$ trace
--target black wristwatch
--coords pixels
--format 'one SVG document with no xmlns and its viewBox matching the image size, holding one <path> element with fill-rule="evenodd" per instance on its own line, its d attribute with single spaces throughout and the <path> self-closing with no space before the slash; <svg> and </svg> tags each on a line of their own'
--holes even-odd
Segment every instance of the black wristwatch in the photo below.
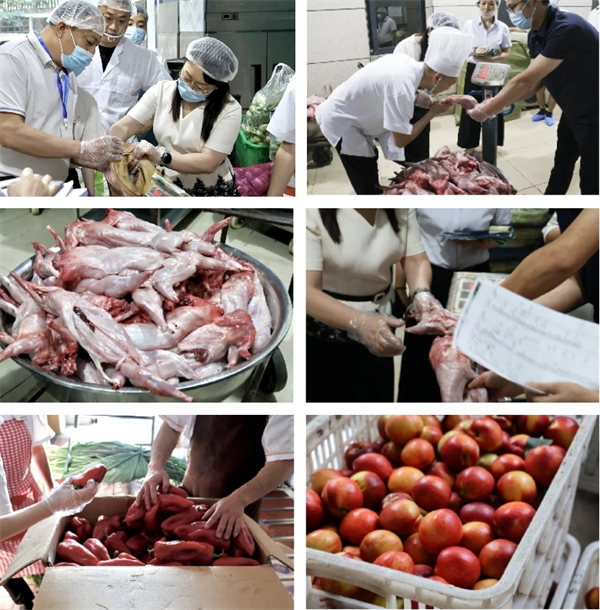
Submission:
<svg viewBox="0 0 600 610">
<path fill-rule="evenodd" d="M 163 166 L 169 166 L 172 161 L 172 155 L 169 151 L 162 147 L 161 146 L 162 153 L 161 151 L 161 156 L 160 165 Z"/>
</svg>

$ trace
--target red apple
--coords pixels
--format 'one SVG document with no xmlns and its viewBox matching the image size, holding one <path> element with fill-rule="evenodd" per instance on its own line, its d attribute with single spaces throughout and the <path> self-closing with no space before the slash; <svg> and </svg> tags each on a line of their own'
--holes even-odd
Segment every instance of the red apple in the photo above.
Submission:
<svg viewBox="0 0 600 610">
<path fill-rule="evenodd" d="M 501 455 L 506 453 L 510 453 L 510 443 L 511 437 L 509 433 L 504 430 L 503 431 L 502 435 L 503 441 L 501 447 L 499 448 L 497 452 Z"/>
<path fill-rule="evenodd" d="M 489 472 L 491 472 L 491 466 L 495 460 L 500 456 L 494 453 L 486 453 L 481 455 L 476 465 L 485 468 Z"/>
<path fill-rule="evenodd" d="M 401 444 L 407 443 L 408 441 L 421 435 L 424 426 L 421 417 L 417 415 L 392 415 L 385 425 L 385 431 L 389 439 L 394 442 Z"/>
<path fill-rule="evenodd" d="M 402 465 L 401 456 L 403 445 L 398 444 L 391 441 L 387 441 L 384 445 L 381 450 L 381 454 L 389 460 L 394 467 L 398 467 Z"/>
<path fill-rule="evenodd" d="M 532 476 L 538 485 L 545 487 L 550 485 L 566 454 L 566 450 L 556 444 L 551 446 L 539 446 L 532 449 L 528 452 L 524 463 L 526 472 Z"/>
<path fill-rule="evenodd" d="M 363 507 L 371 509 L 377 509 L 386 494 L 386 487 L 382 480 L 373 472 L 367 471 L 361 471 L 353 474 L 350 479 L 355 481 L 360 487 L 363 494 Z"/>
<path fill-rule="evenodd" d="M 481 573 L 481 567 L 477 556 L 472 552 L 466 548 L 455 546 L 445 548 L 441 551 L 437 559 L 435 569 L 435 574 L 443 578 L 451 584 L 455 586 L 470 589 L 478 580 Z"/>
<path fill-rule="evenodd" d="M 411 557 L 406 552 L 394 551 L 388 551 L 377 557 L 373 563 L 376 565 L 411 574 L 415 574 L 415 565 Z"/>
<path fill-rule="evenodd" d="M 472 424 L 474 420 L 471 418 L 462 421 L 458 424 L 456 425 L 454 429 L 460 432 L 467 433 L 468 430 Z"/>
<path fill-rule="evenodd" d="M 425 425 L 421 434 L 420 438 L 426 440 L 436 447 L 438 443 L 442 438 L 443 434 L 439 426 L 435 426 Z"/>
<path fill-rule="evenodd" d="M 435 576 L 428 577 L 428 580 L 436 581 L 445 584 L 451 584 L 443 578 L 439 576 L 433 575 Z"/>
<path fill-rule="evenodd" d="M 325 529 L 320 529 L 309 533 L 306 537 L 306 546 L 309 548 L 331 553 L 336 553 L 341 551 L 342 547 L 342 543 L 339 535 L 332 531 Z"/>
<path fill-rule="evenodd" d="M 376 530 L 366 535 L 361 542 L 360 549 L 361 558 L 365 561 L 372 563 L 381 555 L 386 552 L 394 550 L 399 551 L 403 551 L 403 545 L 401 540 L 395 533 L 385 530 Z"/>
<path fill-rule="evenodd" d="M 442 424 L 442 431 L 445 433 L 449 431 L 454 429 L 456 425 L 457 425 L 462 421 L 467 420 L 472 418 L 466 415 L 448 415 L 443 418 Z"/>
<path fill-rule="evenodd" d="M 312 489 L 306 489 L 306 521 L 307 531 L 311 531 L 317 528 L 320 524 L 323 518 L 323 512 L 324 514 L 321 498 Z"/>
<path fill-rule="evenodd" d="M 351 511 L 344 517 L 340 525 L 340 532 L 343 539 L 355 545 L 360 545 L 365 535 L 377 529 L 379 520 L 377 513 L 366 508 L 359 508 Z"/>
<path fill-rule="evenodd" d="M 440 461 L 436 461 L 426 472 L 425 474 L 439 477 L 446 481 L 451 488 L 453 488 L 455 483 L 456 476 L 444 462 Z"/>
<path fill-rule="evenodd" d="M 477 463 L 480 453 L 479 446 L 475 440 L 466 434 L 460 433 L 447 439 L 443 445 L 440 452 L 441 457 L 446 464 L 452 469 L 456 471 L 460 471 Z"/>
<path fill-rule="evenodd" d="M 499 424 L 489 417 L 482 417 L 474 420 L 468 429 L 467 434 L 476 440 L 482 452 L 494 452 L 500 448 L 503 440 L 502 435 L 502 429 Z"/>
<path fill-rule="evenodd" d="M 585 598 L 586 608 L 595 609 L 599 608 L 599 587 L 597 586 L 587 591 Z"/>
<path fill-rule="evenodd" d="M 467 523 L 475 521 L 479 522 L 483 522 L 493 527 L 494 521 L 495 509 L 488 504 L 480 502 L 473 502 L 462 507 L 460 511 L 460 517 L 463 523 Z"/>
<path fill-rule="evenodd" d="M 416 438 L 408 441 L 404 447 L 401 454 L 401 458 L 403 465 L 413 467 L 423 471 L 431 465 L 435 459 L 435 452 L 431 443 L 426 440 L 420 438 Z"/>
<path fill-rule="evenodd" d="M 426 578 L 434 575 L 434 571 L 432 567 L 428 565 L 422 564 L 415 564 L 415 569 L 414 574 L 421 577 Z"/>
<path fill-rule="evenodd" d="M 354 460 L 359 456 L 368 453 L 378 452 L 377 446 L 373 443 L 365 441 L 352 441 L 347 447 L 344 454 L 344 458 L 348 469 L 352 470 Z"/>
<path fill-rule="evenodd" d="M 321 578 L 321 589 L 329 593 L 346 597 L 351 597 L 360 591 L 360 587 L 354 584 L 327 578 Z"/>
<path fill-rule="evenodd" d="M 505 454 L 501 455 L 493 462 L 490 470 L 496 481 L 500 479 L 502 475 L 512 471 L 525 471 L 525 463 L 522 457 L 509 453 Z"/>
<path fill-rule="evenodd" d="M 353 470 L 347 469 L 342 469 L 341 468 L 340 473 L 343 477 L 349 478 L 354 472 Z"/>
<path fill-rule="evenodd" d="M 401 492 L 391 493 L 386 495 L 383 499 L 381 503 L 379 513 L 389 504 L 395 501 L 400 500 L 406 500 L 413 501 L 413 498 L 409 494 Z"/>
<path fill-rule="evenodd" d="M 487 499 L 493 491 L 495 486 L 495 480 L 491 473 L 479 466 L 473 466 L 466 469 L 459 473 L 456 480 L 456 490 L 460 497 L 466 502 L 483 501 Z"/>
<path fill-rule="evenodd" d="M 485 545 L 494 539 L 494 535 L 491 527 L 488 523 L 474 521 L 463 524 L 463 537 L 461 542 L 461 546 L 469 550 L 477 556 Z"/>
<path fill-rule="evenodd" d="M 514 421 L 517 416 L 505 416 L 491 415 L 486 417 L 492 418 L 495 422 L 499 424 L 502 430 L 507 432 L 512 433 L 514 426 Z"/>
<path fill-rule="evenodd" d="M 526 434 L 532 437 L 541 437 L 550 424 L 551 419 L 549 415 L 521 415 L 516 417 L 516 426 L 519 433 Z"/>
<path fill-rule="evenodd" d="M 529 435 L 523 434 L 518 434 L 510 437 L 509 441 L 503 453 L 511 453 L 516 455 L 519 457 L 524 458 L 525 447 L 528 439 L 529 439 Z"/>
<path fill-rule="evenodd" d="M 440 429 L 441 431 L 441 422 L 436 416 L 432 415 L 422 415 L 420 416 L 423 421 L 424 426 L 436 427 Z"/>
<path fill-rule="evenodd" d="M 338 518 L 343 518 L 347 513 L 356 508 L 361 508 L 363 501 L 363 494 L 359 486 L 355 481 L 345 477 L 330 479 L 326 484 L 322 493 L 322 499 L 331 514 Z M 366 454 L 365 457 L 376 454 Z"/>
<path fill-rule="evenodd" d="M 388 441 L 389 441 L 389 438 L 385 432 L 385 426 L 388 420 L 391 416 L 392 415 L 382 415 L 378 417 L 377 425 L 378 431 L 383 440 Z"/>
<path fill-rule="evenodd" d="M 444 445 L 448 439 L 462 433 L 455 429 L 449 431 L 445 433 L 439 441 L 437 447 L 437 453 L 441 456 L 442 449 Z"/>
<path fill-rule="evenodd" d="M 398 500 L 387 505 L 381 512 L 379 516 L 379 523 L 381 528 L 389 530 L 402 537 L 408 536 L 416 532 L 422 518 L 420 509 L 415 502 L 408 500 Z"/>
<path fill-rule="evenodd" d="M 525 502 L 509 502 L 496 509 L 494 516 L 494 528 L 497 536 L 518 543 L 524 535 L 536 512 L 534 508 Z"/>
<path fill-rule="evenodd" d="M 437 554 L 443 549 L 447 547 L 460 545 L 462 537 L 462 524 L 460 519 L 457 514 L 448 509 L 440 509 L 429 513 L 420 521 L 418 532 L 420 541 L 425 549 L 431 553 Z"/>
<path fill-rule="evenodd" d="M 420 541 L 418 533 L 414 533 L 405 539 L 404 544 L 404 551 L 410 555 L 415 564 L 425 564 L 432 567 L 435 565 L 436 555 L 425 550 Z"/>
<path fill-rule="evenodd" d="M 559 446 L 566 450 L 568 450 L 579 428 L 579 424 L 572 418 L 564 416 L 556 416 L 544 433 L 544 437 L 553 441 L 554 444 Z"/>
<path fill-rule="evenodd" d="M 320 496 L 326 483 L 332 478 L 341 477 L 342 475 L 339 470 L 328 468 L 324 468 L 316 471 L 310 476 L 309 483 L 309 487 L 316 493 Z"/>
<path fill-rule="evenodd" d="M 412 486 L 416 480 L 425 476 L 423 472 L 413 467 L 404 466 L 394 470 L 390 476 L 387 484 L 389 492 L 402 492 L 408 494 L 410 494 Z"/>
<path fill-rule="evenodd" d="M 359 546 L 355 546 L 347 545 L 342 548 L 342 552 L 347 556 L 351 556 L 354 558 L 359 558 L 360 560 L 360 550 Z"/>
<path fill-rule="evenodd" d="M 488 543 L 481 551 L 479 555 L 479 560 L 481 564 L 483 574 L 489 578 L 493 578 L 500 579 L 517 548 L 517 544 L 511 541 L 504 539 L 497 539 Z"/>
<path fill-rule="evenodd" d="M 519 471 L 513 471 L 505 474 L 497 481 L 497 492 L 502 499 L 506 502 L 517 501 L 525 502 L 531 504 L 535 501 L 537 493 L 537 487 L 534 478 L 525 472 Z"/>
<path fill-rule="evenodd" d="M 459 515 L 461 508 L 462 510 L 463 503 L 461 498 L 456 492 L 452 492 L 447 508 Z"/>
<path fill-rule="evenodd" d="M 499 582 L 498 579 L 484 579 L 479 581 L 474 585 L 472 589 L 475 590 L 480 590 L 490 588 Z"/>
<path fill-rule="evenodd" d="M 434 510 L 447 507 L 449 502 L 452 491 L 450 487 L 446 481 L 436 476 L 426 475 L 415 482 L 411 489 L 411 494 L 417 504 L 428 512 Z"/>
<path fill-rule="evenodd" d="M 353 465 L 355 472 L 364 471 L 371 471 L 378 475 L 383 482 L 386 483 L 393 470 L 393 467 L 387 458 L 380 454 L 374 453 L 367 453 L 356 458 Z"/>
</svg>

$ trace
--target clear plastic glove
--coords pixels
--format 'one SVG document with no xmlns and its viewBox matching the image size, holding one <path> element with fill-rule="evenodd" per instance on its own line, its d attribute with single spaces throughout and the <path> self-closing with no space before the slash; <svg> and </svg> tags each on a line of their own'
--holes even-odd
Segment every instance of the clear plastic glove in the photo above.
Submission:
<svg viewBox="0 0 600 610">
<path fill-rule="evenodd" d="M 34 174 L 32 168 L 25 168 L 22 173 L 19 179 L 12 183 L 7 189 L 8 196 L 32 196 L 36 197 L 49 196 L 53 196 L 59 188 L 59 184 L 50 185 L 52 178 L 50 175 L 46 175 L 42 178 Z"/>
<path fill-rule="evenodd" d="M 436 102 L 431 95 L 426 92 L 421 90 L 417 90 L 415 100 L 415 105 L 421 108 L 428 109 Z"/>
<path fill-rule="evenodd" d="M 482 123 L 493 118 L 495 114 L 488 111 L 486 108 L 488 104 L 488 101 L 483 101 L 485 102 L 480 103 L 471 110 L 467 110 L 467 114 L 474 120 L 478 122 Z"/>
<path fill-rule="evenodd" d="M 72 515 L 80 512 L 94 497 L 98 490 L 98 484 L 92 480 L 88 481 L 83 489 L 77 490 L 72 486 L 73 477 L 69 477 L 63 483 L 41 499 L 40 503 L 46 507 L 52 514 L 63 516 Z"/>
<path fill-rule="evenodd" d="M 381 357 L 390 357 L 402 354 L 406 350 L 401 340 L 393 333 L 392 328 L 397 328 L 404 325 L 403 321 L 393 317 L 379 314 L 371 314 L 363 313 L 358 315 L 350 321 L 348 331 L 348 337 L 364 345 L 373 355 Z"/>
<path fill-rule="evenodd" d="M 133 145 L 131 150 L 133 154 L 136 159 L 140 159 L 145 158 L 152 162 L 155 165 L 159 165 L 161 160 L 162 152 L 156 147 L 149 142 L 145 141 L 141 141 Z"/>
<path fill-rule="evenodd" d="M 443 309 L 441 304 L 434 296 L 431 292 L 422 291 L 415 294 L 412 300 L 412 314 L 418 315 L 422 315 L 436 309 Z"/>
<path fill-rule="evenodd" d="M 110 163 L 121 159 L 124 151 L 123 142 L 118 138 L 114 136 L 102 136 L 91 140 L 81 142 L 80 156 L 77 160 L 82 166 L 103 171 L 107 168 Z"/>
<path fill-rule="evenodd" d="M 166 493 L 170 485 L 170 479 L 164 468 L 149 468 L 136 499 L 136 503 L 138 506 L 144 503 L 147 511 L 158 502 L 158 487 L 162 493 Z"/>
</svg>

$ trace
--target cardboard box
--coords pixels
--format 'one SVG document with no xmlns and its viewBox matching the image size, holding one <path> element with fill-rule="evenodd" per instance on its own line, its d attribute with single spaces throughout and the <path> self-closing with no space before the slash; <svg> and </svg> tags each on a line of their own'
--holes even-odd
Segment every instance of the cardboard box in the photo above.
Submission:
<svg viewBox="0 0 600 610">
<path fill-rule="evenodd" d="M 35 602 L 34 610 L 204 610 L 208 609 L 229 610 L 293 610 L 294 603 L 268 560 L 271 556 L 288 565 L 292 564 L 275 542 L 268 537 L 256 522 L 244 515 L 244 519 L 256 541 L 258 550 L 257 558 L 265 565 L 250 567 L 100 567 L 54 568 L 56 548 L 71 518 L 54 516 L 39 523 L 28 530 L 0 585 L 31 563 L 40 559 L 48 566 Z M 134 500 L 134 496 L 95 497 L 80 515 L 95 523 L 100 515 L 124 514 Z M 197 499 L 193 502 L 212 504 L 215 500 Z"/>
</svg>

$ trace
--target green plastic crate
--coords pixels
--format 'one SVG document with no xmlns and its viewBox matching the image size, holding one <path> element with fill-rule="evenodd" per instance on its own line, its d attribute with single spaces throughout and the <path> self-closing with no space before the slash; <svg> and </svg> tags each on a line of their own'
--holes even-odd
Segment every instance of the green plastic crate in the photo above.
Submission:
<svg viewBox="0 0 600 610">
<path fill-rule="evenodd" d="M 270 144 L 254 144 L 248 141 L 241 127 L 236 142 L 235 151 L 241 167 L 247 167 L 252 165 L 266 163 L 270 161 L 269 152 Z M 244 122 L 245 114 L 242 117 L 242 126 Z"/>
</svg>

